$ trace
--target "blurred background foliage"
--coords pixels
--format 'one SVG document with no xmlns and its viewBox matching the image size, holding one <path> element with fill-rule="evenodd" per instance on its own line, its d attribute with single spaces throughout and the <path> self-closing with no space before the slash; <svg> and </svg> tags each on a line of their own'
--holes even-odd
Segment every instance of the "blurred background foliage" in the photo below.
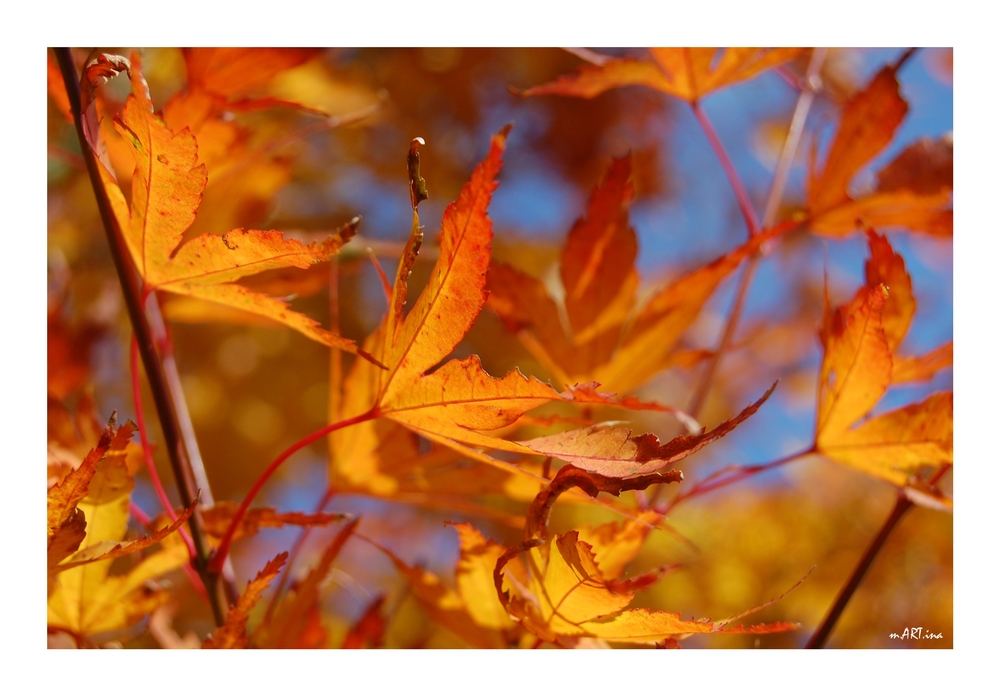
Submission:
<svg viewBox="0 0 1000 696">
<path fill-rule="evenodd" d="M 332 49 L 306 51 L 297 64 L 269 79 L 240 86 L 243 99 L 286 100 L 315 110 L 275 102 L 267 108 L 229 108 L 218 122 L 191 125 L 210 176 L 205 202 L 188 236 L 238 227 L 281 230 L 309 239 L 361 215 L 360 236 L 336 261 L 337 321 L 344 336 L 361 341 L 384 313 L 384 300 L 366 247 L 372 247 L 390 277 L 410 227 L 405 158 L 410 139 L 423 136 L 422 169 L 431 197 L 420 208 L 427 238 L 433 241 L 443 213 L 486 150 L 491 135 L 507 122 L 515 123 L 490 215 L 495 224 L 494 256 L 542 278 L 553 278 L 560 247 L 611 159 L 632 152 L 636 196 L 629 214 L 639 238 L 642 291 L 649 291 L 739 245 L 746 232 L 722 168 L 685 103 L 640 87 L 611 90 L 589 100 L 554 97 L 521 98 L 513 92 L 576 70 L 582 60 L 560 49 Z M 893 487 L 816 456 L 683 504 L 672 511 L 669 523 L 695 547 L 662 530 L 652 533 L 630 573 L 665 564 L 679 565 L 632 605 L 722 619 L 780 595 L 815 566 L 807 581 L 784 599 L 747 619 L 755 623 L 782 619 L 802 622 L 802 631 L 765 636 L 695 637 L 689 647 L 797 647 L 803 645 L 893 506 Z M 846 300 L 860 284 L 866 249 L 863 237 L 831 240 L 800 233 L 786 239 L 764 260 L 755 278 L 733 350 L 723 359 L 700 419 L 709 426 L 733 415 L 780 378 L 778 392 L 757 415 L 724 439 L 682 462 L 686 487 L 725 465 L 763 463 L 808 446 L 813 434 L 824 271 L 834 303 Z M 166 298 L 164 302 L 191 415 L 216 500 L 239 500 L 270 461 L 291 443 L 326 423 L 331 359 L 326 348 L 294 333 Z M 48 114 L 49 395 L 70 406 L 91 389 L 101 417 L 134 418 L 128 374 L 128 321 L 75 133 L 52 97 Z M 916 507 L 897 527 L 833 633 L 831 647 L 952 647 L 952 516 Z M 704 105 L 759 211 L 765 200 L 798 91 L 772 71 L 704 98 Z M 426 618 L 385 555 L 362 542 L 347 545 L 328 581 L 325 617 L 335 643 L 377 595 L 387 594 L 388 647 L 458 647 L 462 641 Z M 514 543 L 521 534 L 499 515 L 477 515 L 338 494 L 325 509 L 362 514 L 360 532 L 448 579 L 457 558 L 456 534 L 443 521 L 469 521 L 498 542 Z M 904 352 L 921 354 L 952 337 L 952 241 L 903 232 L 890 238 L 913 276 L 919 309 Z M 807 149 L 828 142 L 844 101 L 900 50 L 831 50 L 782 206 L 789 210 L 802 201 Z M 952 130 L 951 50 L 920 50 L 899 75 L 911 112 L 890 148 L 864 171 L 875 171 L 920 135 L 938 137 Z M 318 446 L 294 457 L 267 486 L 259 503 L 311 512 L 329 483 L 326 450 Z M 545 371 L 487 308 L 457 352 L 479 354 L 491 375 L 514 368 L 545 379 Z M 264 274 L 247 283 L 292 299 L 292 307 L 331 325 L 331 265 L 323 264 L 304 272 Z M 158 110 L 188 87 L 190 80 L 181 49 L 142 50 L 143 69 Z M 298 537 L 295 531 L 267 530 L 234 548 L 235 575 L 243 583 Z M 666 370 L 637 392 L 644 397 L 686 408 L 704 366 L 700 363 Z M 734 278 L 727 280 L 686 336 L 684 349 L 712 349 L 734 298 Z M 174 628 L 204 634 L 213 628 L 207 609 L 177 572 Z M 949 368 L 929 383 L 890 390 L 880 412 L 952 387 Z M 614 518 L 594 506 L 558 506 L 553 530 Z M 629 413 L 637 432 L 677 435 L 676 424 L 661 414 Z M 293 573 L 303 571 L 336 530 L 314 531 Z M 411 301 L 424 285 L 435 248 L 427 243 L 410 281 Z M 943 641 L 889 640 L 909 625 L 943 633 Z M 141 475 L 134 500 L 154 515 L 159 503 Z M 485 499 L 484 506 L 512 515 L 524 514 L 525 503 Z M 121 77 L 104 87 L 107 99 L 123 101 L 130 85 Z M 110 152 L 120 179 L 131 177 L 127 159 Z M 600 49 L 608 55 L 645 57 L 643 49 Z M 155 457 L 164 481 L 172 480 L 164 451 Z M 807 54 L 787 66 L 790 75 L 802 75 Z M 139 627 L 131 645 L 156 645 Z"/>
</svg>

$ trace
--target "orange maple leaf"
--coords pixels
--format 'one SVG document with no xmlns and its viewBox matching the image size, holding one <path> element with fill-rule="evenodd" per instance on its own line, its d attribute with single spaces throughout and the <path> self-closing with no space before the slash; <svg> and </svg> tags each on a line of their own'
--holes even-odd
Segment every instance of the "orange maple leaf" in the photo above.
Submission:
<svg viewBox="0 0 1000 696">
<path fill-rule="evenodd" d="M 180 245 L 185 232 L 194 220 L 207 182 L 207 169 L 197 163 L 197 142 L 188 129 L 175 134 L 151 113 L 151 104 L 131 94 L 120 117 L 115 119 L 115 127 L 131 147 L 136 166 L 132 184 L 132 199 L 129 205 L 112 174 L 103 166 L 99 170 L 117 221 L 136 268 L 148 291 L 157 290 L 206 300 L 272 319 L 326 345 L 350 352 L 359 352 L 354 342 L 322 329 L 315 320 L 291 310 L 285 302 L 233 283 L 241 277 L 268 270 L 293 266 L 301 268 L 332 258 L 357 231 L 358 217 L 322 243 L 304 245 L 275 231 L 233 229 L 223 235 L 205 234 Z"/>
<path fill-rule="evenodd" d="M 886 67 L 876 74 L 869 84 L 852 98 L 845 108 L 838 129 L 821 170 L 817 171 L 815 147 L 812 152 L 805 202 L 811 229 L 819 234 L 841 236 L 853 233 L 859 226 L 858 220 L 871 227 L 903 227 L 940 236 L 952 236 L 953 213 L 950 207 L 952 187 L 952 149 L 950 136 L 937 142 L 919 141 L 906 149 L 878 174 L 878 186 L 872 192 L 858 196 L 851 195 L 850 185 L 860 169 L 892 141 L 908 110 L 908 103 L 900 96 L 895 67 Z"/>
<path fill-rule="evenodd" d="M 634 85 L 649 87 L 695 104 L 708 93 L 751 78 L 764 71 L 792 59 L 805 49 L 799 48 L 651 48 L 652 61 L 629 58 L 614 58 L 598 54 L 591 54 L 592 65 L 585 65 L 574 75 L 561 76 L 552 82 L 519 92 L 524 96 L 535 96 L 549 94 L 591 98 L 609 89 Z"/>
<path fill-rule="evenodd" d="M 630 157 L 613 160 L 601 184 L 591 193 L 586 216 L 577 220 L 570 231 L 560 257 L 560 275 L 564 289 L 567 325 L 564 329 L 559 307 L 540 280 L 503 263 L 495 263 L 489 273 L 489 305 L 556 380 L 566 385 L 595 381 L 610 390 L 627 394 L 673 363 L 677 344 L 720 283 L 745 259 L 785 228 L 766 231 L 740 247 L 686 275 L 654 294 L 640 309 L 637 304 L 638 275 L 634 267 L 637 254 L 636 234 L 629 224 L 627 208 L 633 197 Z"/>
<path fill-rule="evenodd" d="M 951 392 L 933 394 L 923 401 L 873 417 L 865 418 L 886 392 L 894 376 L 895 352 L 905 336 L 916 307 L 903 259 L 894 252 L 886 239 L 869 230 L 870 259 L 866 264 L 866 283 L 848 304 L 827 311 L 820 337 L 824 347 L 818 394 L 816 437 L 817 450 L 836 460 L 902 486 L 923 466 L 939 467 L 953 462 L 953 400 Z M 929 372 L 928 364 L 940 366 L 947 364 L 939 355 L 950 350 L 950 344 L 931 352 L 932 359 L 910 361 L 924 366 L 924 375 Z"/>
<path fill-rule="evenodd" d="M 440 251 L 429 281 L 410 312 L 403 318 L 406 281 L 422 240 L 417 209 L 422 188 L 415 165 L 411 165 L 411 203 L 414 210 L 412 231 L 398 268 L 386 320 L 367 346 L 382 346 L 381 358 L 389 369 L 375 372 L 364 366 L 352 376 L 362 387 L 357 390 L 375 398 L 367 412 L 354 412 L 359 420 L 389 419 L 429 439 L 455 449 L 475 461 L 484 461 L 510 472 L 536 477 L 511 463 L 487 457 L 477 450 L 496 449 L 523 455 L 544 454 L 622 476 L 651 471 L 676 461 L 724 434 L 755 411 L 770 392 L 738 416 L 710 432 L 674 440 L 658 449 L 650 446 L 653 435 L 634 440 L 629 430 L 625 438 L 637 446 L 611 442 L 622 432 L 618 429 L 559 434 L 542 441 L 513 442 L 492 432 L 513 425 L 525 412 L 552 401 L 613 404 L 633 408 L 666 408 L 632 399 L 619 400 L 588 385 L 560 394 L 549 385 L 515 371 L 497 379 L 484 372 L 478 356 L 452 360 L 430 371 L 457 346 L 485 304 L 492 231 L 487 209 L 500 165 L 509 126 L 494 136 L 489 153 L 460 192 L 458 200 L 446 207 L 440 238 Z M 355 453 L 371 453 L 383 447 L 387 435 L 371 422 L 353 426 L 354 433 L 334 440 L 339 455 L 346 455 L 344 442 L 354 442 Z M 677 299 L 672 294 L 653 303 L 655 312 L 669 312 Z M 370 459 L 369 471 L 378 469 L 376 461 Z M 353 408 L 363 409 L 363 402 L 355 402 Z"/>
<path fill-rule="evenodd" d="M 655 643 L 696 633 L 731 632 L 773 632 L 795 629 L 798 625 L 782 622 L 762 626 L 729 628 L 731 622 L 761 607 L 720 622 L 682 620 L 679 614 L 642 609 L 626 610 L 636 592 L 656 582 L 669 565 L 631 578 L 622 578 L 625 567 L 638 553 L 651 525 L 659 522 L 660 514 L 647 510 L 623 524 L 613 523 L 550 537 L 547 529 L 549 514 L 557 498 L 571 488 L 578 487 L 595 498 L 601 491 L 617 495 L 627 490 L 642 490 L 655 483 L 679 482 L 684 476 L 674 470 L 665 474 L 644 474 L 627 478 L 612 477 L 568 466 L 562 469 L 534 500 L 529 510 L 522 543 L 499 557 L 493 570 L 493 586 L 502 606 L 526 629 L 545 640 L 572 647 L 585 638 L 614 642 Z"/>
</svg>

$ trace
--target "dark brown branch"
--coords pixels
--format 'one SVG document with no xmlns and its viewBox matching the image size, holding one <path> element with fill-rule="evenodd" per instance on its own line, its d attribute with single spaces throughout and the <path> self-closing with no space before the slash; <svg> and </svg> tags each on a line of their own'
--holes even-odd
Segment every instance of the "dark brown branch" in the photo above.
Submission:
<svg viewBox="0 0 1000 696">
<path fill-rule="evenodd" d="M 843 587 L 822 623 L 804 647 L 810 649 L 823 648 L 837 621 L 891 532 L 902 517 L 914 505 L 900 492 L 895 505 L 878 534 L 871 543 L 849 579 Z"/>
</svg>

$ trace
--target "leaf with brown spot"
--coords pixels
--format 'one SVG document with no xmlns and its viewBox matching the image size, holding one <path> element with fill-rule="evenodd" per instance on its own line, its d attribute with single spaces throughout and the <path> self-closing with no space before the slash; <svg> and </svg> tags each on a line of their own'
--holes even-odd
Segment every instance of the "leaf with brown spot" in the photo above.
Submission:
<svg viewBox="0 0 1000 696">
<path fill-rule="evenodd" d="M 232 283 L 244 276 L 291 266 L 305 268 L 333 257 L 355 233 L 360 219 L 356 218 L 323 242 L 304 245 L 275 231 L 233 229 L 223 235 L 204 234 L 181 245 L 184 234 L 194 221 L 207 185 L 207 168 L 197 164 L 198 148 L 194 135 L 187 129 L 174 133 L 133 95 L 129 96 L 122 114 L 115 119 L 115 127 L 131 149 L 136 167 L 132 182 L 132 201 L 128 204 L 117 182 L 106 168 L 100 167 L 102 182 L 136 268 L 147 288 L 203 299 L 255 314 L 288 326 L 317 341 L 344 351 L 357 352 L 356 344 L 321 328 L 315 320 L 289 309 L 287 303 Z"/>
<path fill-rule="evenodd" d="M 757 411 L 773 392 L 776 382 L 762 397 L 732 418 L 723 422 L 710 431 L 694 435 L 681 435 L 663 444 L 652 434 L 634 436 L 631 429 L 618 426 L 608 427 L 595 426 L 586 429 L 570 431 L 519 442 L 539 454 L 556 457 L 585 470 L 615 478 L 624 478 L 652 473 L 680 460 L 727 434 Z"/>
</svg>

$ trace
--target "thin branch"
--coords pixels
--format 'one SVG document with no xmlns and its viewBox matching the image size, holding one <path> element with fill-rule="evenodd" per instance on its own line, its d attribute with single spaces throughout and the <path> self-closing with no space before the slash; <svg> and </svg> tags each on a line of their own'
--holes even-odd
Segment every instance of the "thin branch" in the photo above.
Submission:
<svg viewBox="0 0 1000 696">
<path fill-rule="evenodd" d="M 208 602 L 209 600 L 207 592 L 201 578 L 191 562 L 183 566 L 184 571 L 196 592 L 204 601 Z M 130 501 L 129 506 L 129 510 L 132 517 L 148 530 L 153 530 L 152 525 L 152 518 L 147 514 L 134 501 Z M 189 553 L 191 552 L 190 542 L 188 539 Z M 183 527 L 177 531 L 184 532 Z"/>
<path fill-rule="evenodd" d="M 281 577 L 278 585 L 272 595 L 261 623 L 265 625 L 271 621 L 274 611 L 291 575 L 291 570 L 307 539 L 313 528 L 306 525 L 301 531 L 291 550 L 287 561 L 281 570 Z M 322 513 L 336 493 L 335 489 L 329 486 L 314 510 L 316 514 Z"/>
<path fill-rule="evenodd" d="M 804 86 L 799 96 L 768 195 L 762 224 L 766 229 L 775 223 L 778 210 L 804 129 L 806 121 L 817 91 L 821 86 L 819 78 L 827 52 L 827 48 L 814 48 L 803 82 Z"/>
<path fill-rule="evenodd" d="M 211 508 L 215 503 L 193 426 L 176 362 L 174 346 L 168 328 L 163 319 L 156 293 L 144 293 L 143 305 L 158 348 L 166 386 L 177 417 L 179 429 L 195 485 L 200 493 L 202 506 Z M 239 597 L 232 562 L 228 558 L 221 571 L 221 583 L 229 606 L 233 605 Z"/>
<path fill-rule="evenodd" d="M 747 263 L 742 267 L 733 304 L 717 348 L 714 352 L 686 411 L 697 420 L 700 415 L 723 355 L 730 345 L 740 320 L 748 291 L 760 259 L 759 253 L 755 253 Z"/>
<path fill-rule="evenodd" d="M 767 200 L 763 222 L 764 229 L 774 224 L 781 199 L 804 128 L 805 122 L 817 91 L 820 86 L 819 77 L 826 54 L 826 49 L 820 48 L 814 50 L 803 81 L 804 87 L 797 102 Z M 689 405 L 688 412 L 698 418 L 723 356 L 730 346 L 742 315 L 746 296 L 760 261 L 760 252 L 756 252 L 742 269 L 735 298 L 717 348 L 714 352 Z"/>
<path fill-rule="evenodd" d="M 68 94 L 82 152 L 104 226 L 132 325 L 146 372 L 164 437 L 164 441 L 178 486 L 181 502 L 185 508 L 190 508 L 198 497 L 198 492 L 180 434 L 177 415 L 168 390 L 157 353 L 153 334 L 142 306 L 138 281 L 131 264 L 127 248 L 103 186 L 96 157 L 84 134 L 79 80 L 69 48 L 54 49 Z M 225 591 L 218 577 L 207 570 L 208 546 L 200 511 L 196 509 L 189 521 L 192 539 L 195 547 L 197 568 L 208 591 L 215 622 L 220 626 L 224 624 L 227 606 Z"/>
<path fill-rule="evenodd" d="M 739 482 L 756 475 L 789 463 L 795 460 L 814 453 L 815 447 L 810 447 L 809 449 L 790 454 L 765 464 L 748 466 L 730 466 L 715 472 L 686 491 L 677 494 L 665 508 L 657 511 L 667 514 L 682 502 L 714 491 L 729 485 Z"/>
<path fill-rule="evenodd" d="M 693 102 L 692 107 L 695 116 L 709 140 L 711 145 L 722 165 L 737 198 L 740 210 L 743 216 L 750 236 L 756 235 L 759 230 L 757 218 L 748 194 L 725 148 L 710 121 L 698 102 Z"/>
<path fill-rule="evenodd" d="M 876 537 L 871 543 L 847 582 L 842 588 L 837 598 L 821 624 L 806 644 L 804 648 L 811 649 L 823 648 L 837 621 L 891 532 L 902 517 L 914 504 L 900 492 L 895 505 Z"/>
<path fill-rule="evenodd" d="M 130 343 L 129 362 L 133 400 L 140 440 L 148 475 L 162 507 L 172 522 L 176 522 L 178 518 L 163 486 L 156 469 L 149 440 L 143 411 L 138 366 L 138 344 L 133 333 Z M 196 556 L 192 540 L 184 528 L 177 529 L 188 549 L 189 557 L 193 560 Z"/>
<path fill-rule="evenodd" d="M 271 463 L 252 485 L 234 516 L 209 564 L 210 571 L 217 572 L 221 568 L 228 555 L 233 538 L 251 504 L 266 482 L 289 457 L 310 444 L 339 429 L 376 418 L 378 413 L 377 406 L 359 415 L 324 427 L 299 440 L 284 451 Z"/>
</svg>

